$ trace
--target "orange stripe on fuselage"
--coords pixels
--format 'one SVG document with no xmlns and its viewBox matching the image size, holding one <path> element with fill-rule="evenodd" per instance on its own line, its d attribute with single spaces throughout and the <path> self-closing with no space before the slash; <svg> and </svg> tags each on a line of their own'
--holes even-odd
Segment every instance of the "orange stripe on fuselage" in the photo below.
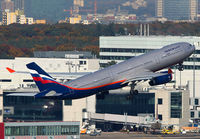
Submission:
<svg viewBox="0 0 200 139">
<path fill-rule="evenodd" d="M 34 77 L 32 78 L 36 81 L 39 81 L 43 84 L 51 83 L 55 83 L 69 88 L 71 89 L 78 90 L 87 90 L 99 88 L 111 85 L 124 82 L 125 81 L 127 80 L 122 80 L 110 83 L 106 84 L 93 87 L 83 88 L 75 88 L 68 86 L 62 84 L 55 81 L 48 80 L 44 80 L 40 77 Z"/>
<path fill-rule="evenodd" d="M 99 88 L 111 85 L 119 83 L 126 81 L 127 80 L 121 80 L 119 81 L 118 81 L 106 84 L 98 86 L 85 88 L 75 88 L 67 86 L 68 88 L 76 90 L 87 90 Z"/>
</svg>

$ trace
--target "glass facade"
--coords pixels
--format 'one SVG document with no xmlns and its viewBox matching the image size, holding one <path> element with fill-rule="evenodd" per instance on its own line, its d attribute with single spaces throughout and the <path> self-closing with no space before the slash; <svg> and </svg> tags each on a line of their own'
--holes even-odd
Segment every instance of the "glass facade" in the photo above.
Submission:
<svg viewBox="0 0 200 139">
<path fill-rule="evenodd" d="M 194 118 L 194 112 L 192 110 L 190 113 L 190 117 L 193 118 Z"/>
<path fill-rule="evenodd" d="M 79 125 L 49 125 L 43 126 L 40 125 L 36 126 L 6 126 L 5 129 L 5 136 L 45 136 L 66 135 L 79 135 Z"/>
<path fill-rule="evenodd" d="M 66 99 L 65 101 L 64 99 L 64 104 L 67 105 L 72 106 L 72 100 L 70 99 Z"/>
<path fill-rule="evenodd" d="M 124 53 L 128 52 L 131 53 L 129 52 L 134 53 L 146 53 L 152 50 L 155 50 L 153 49 L 134 49 L 128 48 L 126 49 L 122 48 L 102 48 L 101 47 L 100 52 L 123 52 L 121 53 L 126 52 Z"/>
<path fill-rule="evenodd" d="M 195 105 L 199 105 L 199 100 L 197 99 L 195 99 Z"/>
<path fill-rule="evenodd" d="M 171 92 L 171 118 L 182 118 L 182 93 L 180 92 Z"/>
<path fill-rule="evenodd" d="M 58 100 L 42 99 L 36 99 L 33 97 L 12 96 L 6 96 L 7 92 L 4 92 L 4 97 L 3 95 L 4 101 L 4 107 L 9 108 L 13 108 L 14 110 L 14 112 L 10 114 L 8 110 L 4 115 L 4 121 L 62 121 L 62 100 Z M 8 92 L 11 93 L 15 93 L 13 92 Z"/>
<path fill-rule="evenodd" d="M 163 7 L 164 5 L 163 9 L 164 11 L 163 13 L 164 17 L 170 20 L 189 20 L 190 18 L 190 0 L 166 0 L 162 1 L 164 2 Z"/>
<path fill-rule="evenodd" d="M 163 120 L 162 115 L 159 114 L 158 117 L 159 120 L 162 120 L 162 118 Z"/>
<path fill-rule="evenodd" d="M 101 113 L 118 114 L 122 115 L 125 113 L 129 114 L 127 115 L 137 116 L 137 114 L 142 114 L 140 113 L 147 114 L 154 114 L 155 102 L 155 94 L 153 93 L 139 93 L 139 94 L 134 96 L 134 97 L 128 99 L 127 96 L 129 94 L 113 94 L 105 95 L 105 98 L 103 99 L 98 99 L 98 97 L 97 96 L 96 105 L 96 113 Z"/>
</svg>

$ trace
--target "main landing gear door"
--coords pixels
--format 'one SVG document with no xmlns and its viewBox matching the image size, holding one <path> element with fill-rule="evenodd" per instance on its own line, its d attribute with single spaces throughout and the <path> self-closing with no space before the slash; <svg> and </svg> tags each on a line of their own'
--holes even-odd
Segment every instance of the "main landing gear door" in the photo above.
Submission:
<svg viewBox="0 0 200 139">
<path fill-rule="evenodd" d="M 70 95 L 74 94 L 74 90 L 70 88 L 69 89 L 69 93 Z"/>
</svg>

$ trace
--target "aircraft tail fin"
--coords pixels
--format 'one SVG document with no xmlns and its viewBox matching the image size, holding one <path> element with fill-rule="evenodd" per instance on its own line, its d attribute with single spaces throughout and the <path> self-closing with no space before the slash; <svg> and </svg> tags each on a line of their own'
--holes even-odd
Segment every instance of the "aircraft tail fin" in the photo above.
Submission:
<svg viewBox="0 0 200 139">
<path fill-rule="evenodd" d="M 47 73 L 40 67 L 34 62 L 33 62 L 31 63 L 30 63 L 26 65 L 27 67 L 30 71 L 30 73 L 33 79 L 38 87 L 40 91 L 41 92 L 42 92 L 48 89 L 49 88 L 50 88 L 48 84 L 49 83 L 55 83 L 56 81 Z"/>
<path fill-rule="evenodd" d="M 26 65 L 29 70 L 33 70 L 37 71 L 38 74 L 41 74 L 49 77 L 52 78 L 48 73 L 47 73 L 40 67 L 34 62 L 30 63 Z M 33 73 L 34 73 L 34 72 L 33 71 Z"/>
</svg>

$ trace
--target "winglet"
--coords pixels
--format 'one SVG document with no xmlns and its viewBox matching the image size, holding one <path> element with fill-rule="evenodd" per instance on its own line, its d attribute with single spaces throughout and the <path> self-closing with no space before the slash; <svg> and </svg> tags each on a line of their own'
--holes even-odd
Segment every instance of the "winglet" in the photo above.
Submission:
<svg viewBox="0 0 200 139">
<path fill-rule="evenodd" d="M 173 72 L 170 67 L 168 70 L 168 74 L 172 74 Z"/>
<path fill-rule="evenodd" d="M 6 67 L 7 70 L 11 73 L 17 72 L 16 71 L 8 67 Z"/>
</svg>

